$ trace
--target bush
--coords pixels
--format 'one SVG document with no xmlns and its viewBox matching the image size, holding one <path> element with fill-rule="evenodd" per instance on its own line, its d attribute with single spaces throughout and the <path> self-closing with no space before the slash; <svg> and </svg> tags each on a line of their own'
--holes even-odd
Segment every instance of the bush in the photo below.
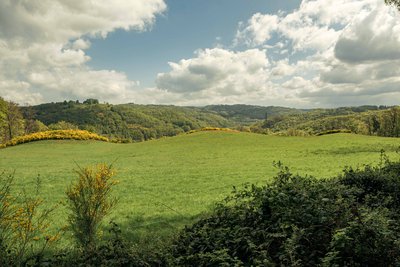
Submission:
<svg viewBox="0 0 400 267">
<path fill-rule="evenodd" d="M 8 142 L 2 145 L 0 143 L 0 148 L 2 148 L 30 142 L 44 140 L 63 140 L 67 139 L 80 140 L 95 140 L 109 142 L 108 138 L 83 130 L 55 130 L 53 131 L 49 131 L 39 132 L 35 133 L 14 138 Z"/>
<path fill-rule="evenodd" d="M 83 168 L 77 171 L 78 179 L 67 191 L 68 206 L 70 211 L 69 220 L 70 226 L 73 232 L 79 246 L 86 251 L 95 250 L 99 227 L 107 214 L 108 215 L 115 205 L 116 203 L 116 199 L 111 197 L 112 188 L 117 182 L 111 178 L 115 175 L 114 174 L 112 167 L 105 164 L 100 164 L 96 166 Z"/>
<path fill-rule="evenodd" d="M 16 197 L 12 193 L 13 175 L 7 175 L 1 172 L 0 177 L 0 266 L 20 266 L 24 265 L 33 258 L 42 258 L 45 250 L 54 244 L 60 237 L 60 232 L 53 234 L 48 234 L 48 229 L 50 225 L 49 218 L 56 206 L 43 208 L 43 200 L 39 197 L 40 191 L 40 179 L 37 180 L 36 194 L 28 196 L 24 191 Z"/>
<path fill-rule="evenodd" d="M 262 186 L 247 186 L 242 190 L 234 190 L 233 194 L 217 206 L 211 215 L 184 229 L 178 236 L 173 246 L 174 264 L 181 266 L 209 266 L 215 263 L 220 266 L 242 265 L 249 266 L 394 266 L 400 265 L 400 248 L 399 215 L 400 162 L 387 162 L 378 167 L 367 166 L 363 169 L 347 169 L 342 176 L 330 179 L 318 179 L 291 174 L 289 169 L 278 164 L 280 171 L 272 183 Z"/>
</svg>

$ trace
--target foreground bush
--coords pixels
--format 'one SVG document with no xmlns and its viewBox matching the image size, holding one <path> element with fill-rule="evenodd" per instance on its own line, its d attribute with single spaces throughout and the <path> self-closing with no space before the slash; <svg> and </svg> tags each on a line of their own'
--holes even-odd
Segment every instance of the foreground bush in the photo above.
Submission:
<svg viewBox="0 0 400 267">
<path fill-rule="evenodd" d="M 78 177 L 77 181 L 69 187 L 66 193 L 68 202 L 68 207 L 70 211 L 69 222 L 75 238 L 80 248 L 83 248 L 85 252 L 93 251 L 96 247 L 99 228 L 105 216 L 109 214 L 116 204 L 116 199 L 111 196 L 112 187 L 117 183 L 113 178 L 114 172 L 111 166 L 104 164 L 100 164 L 96 166 L 83 168 L 77 171 Z"/>
<path fill-rule="evenodd" d="M 272 183 L 261 187 L 249 186 L 243 190 L 237 191 L 218 205 L 212 214 L 182 231 L 174 243 L 173 250 L 174 264 L 180 266 L 391 266 L 400 266 L 400 218 L 400 163 L 386 161 L 381 167 L 368 166 L 364 169 L 347 169 L 342 176 L 331 179 L 319 179 L 294 175 L 281 165 L 281 170 Z"/>
<path fill-rule="evenodd" d="M 49 234 L 49 229 L 50 223 L 49 219 L 50 215 L 54 210 L 56 206 L 48 207 L 44 207 L 43 201 L 40 197 L 40 180 L 37 181 L 36 194 L 26 194 L 25 191 L 17 194 L 12 191 L 13 183 L 13 175 L 4 173 L 0 173 L 0 266 L 22 266 L 26 265 L 31 261 L 35 261 L 43 257 L 46 249 L 53 247 L 55 242 L 60 238 L 60 232 L 53 234 Z"/>
<path fill-rule="evenodd" d="M 0 148 L 2 148 L 30 142 L 44 140 L 62 140 L 66 139 L 81 140 L 88 140 L 109 141 L 108 138 L 101 136 L 100 135 L 83 130 L 55 130 L 49 131 L 39 132 L 14 138 L 4 144 L 0 144 Z"/>
</svg>

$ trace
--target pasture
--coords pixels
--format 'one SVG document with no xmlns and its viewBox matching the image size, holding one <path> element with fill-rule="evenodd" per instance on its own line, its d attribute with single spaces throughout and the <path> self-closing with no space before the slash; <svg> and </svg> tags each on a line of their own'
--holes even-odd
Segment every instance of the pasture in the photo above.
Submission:
<svg viewBox="0 0 400 267">
<path fill-rule="evenodd" d="M 121 226 L 123 235 L 132 241 L 151 242 L 167 236 L 184 225 L 192 222 L 203 213 L 211 209 L 214 203 L 228 195 L 234 185 L 238 187 L 245 183 L 265 183 L 277 172 L 272 163 L 279 160 L 289 167 L 293 173 L 307 174 L 319 177 L 329 177 L 339 174 L 344 167 L 349 166 L 357 167 L 369 163 L 379 163 L 381 149 L 394 160 L 400 144 L 399 139 L 347 134 L 339 134 L 314 137 L 285 137 L 261 135 L 249 133 L 219 132 L 200 132 L 196 133 L 132 144 L 119 144 L 94 141 L 39 141 L 0 150 L 0 171 L 15 172 L 15 191 L 23 188 L 29 193 L 33 193 L 37 175 L 41 176 L 41 196 L 48 205 L 59 203 L 65 200 L 65 190 L 77 176 L 74 171 L 79 167 L 102 162 L 112 163 L 117 173 L 116 178 L 119 182 L 113 193 L 119 200 L 118 204 L 107 221 L 112 220 Z M 66 224 L 67 212 L 61 203 L 52 217 L 52 227 L 56 229 Z"/>
</svg>

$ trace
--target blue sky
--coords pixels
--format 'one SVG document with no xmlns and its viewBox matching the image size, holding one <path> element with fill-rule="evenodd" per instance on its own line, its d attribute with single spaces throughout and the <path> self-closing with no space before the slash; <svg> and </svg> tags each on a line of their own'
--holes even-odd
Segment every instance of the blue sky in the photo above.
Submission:
<svg viewBox="0 0 400 267">
<path fill-rule="evenodd" d="M 157 16 L 157 20 L 150 31 L 141 32 L 118 30 L 112 33 L 105 39 L 95 39 L 87 53 L 92 59 L 88 64 L 95 69 L 113 69 L 125 72 L 130 79 L 140 80 L 142 86 L 153 86 L 156 75 L 160 72 L 166 72 L 169 68 L 167 62 L 193 57 L 194 51 L 200 48 L 210 48 L 219 44 L 227 47 L 231 46 L 236 33 L 239 22 L 248 20 L 254 14 L 258 12 L 265 13 L 276 13 L 280 11 L 289 11 L 299 7 L 300 1 L 296 0 L 285 1 L 247 0 L 220 0 L 216 1 L 192 0 L 170 0 L 166 2 L 168 7 L 166 12 Z"/>
<path fill-rule="evenodd" d="M 0 1 L 0 96 L 24 104 L 36 104 L 52 101 L 98 99 L 102 102 L 117 103 L 166 104 L 200 106 L 212 104 L 245 104 L 285 106 L 304 108 L 371 105 L 394 105 L 400 103 L 400 12 L 393 7 L 386 6 L 383 0 L 159 0 L 31 0 L 27 1 Z"/>
</svg>

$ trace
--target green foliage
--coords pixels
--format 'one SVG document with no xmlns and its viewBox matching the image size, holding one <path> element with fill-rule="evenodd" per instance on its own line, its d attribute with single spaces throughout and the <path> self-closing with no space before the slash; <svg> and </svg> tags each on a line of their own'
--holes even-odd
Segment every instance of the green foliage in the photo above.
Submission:
<svg viewBox="0 0 400 267">
<path fill-rule="evenodd" d="M 99 100 L 97 99 L 90 98 L 86 100 L 82 103 L 84 104 L 88 104 L 90 105 L 95 104 L 99 104 Z"/>
<path fill-rule="evenodd" d="M 3 118 L 3 122 L 1 123 L 0 124 L 2 127 L 1 131 L 2 135 L 0 138 L 1 138 L 3 142 L 6 142 L 24 133 L 24 121 L 21 113 L 19 108 L 17 104 L 13 102 L 3 102 L 3 104 L 0 104 L 3 108 L 3 112 L 0 111 L 4 115 L 0 115 L 0 119 Z"/>
<path fill-rule="evenodd" d="M 99 164 L 99 165 L 92 167 L 81 168 L 77 173 L 79 177 L 77 181 L 70 187 L 68 189 L 66 193 L 68 200 L 68 207 L 70 211 L 69 219 L 69 223 L 75 238 L 79 246 L 83 248 L 85 252 L 91 251 L 95 249 L 101 223 L 105 216 L 111 212 L 116 203 L 116 199 L 111 196 L 112 187 L 117 183 L 112 178 L 114 174 L 112 167 L 104 164 Z"/>
<path fill-rule="evenodd" d="M 7 104 L 5 100 L 1 97 L 0 98 L 0 142 L 2 141 L 4 134 L 5 127 L 6 125 L 5 121 L 6 115 L 6 110 Z"/>
<path fill-rule="evenodd" d="M 306 112 L 305 110 L 296 109 L 292 108 L 278 107 L 271 106 L 267 107 L 248 105 L 239 104 L 235 105 L 210 105 L 203 108 L 203 110 L 212 111 L 222 116 L 239 124 L 244 125 L 249 125 L 261 120 L 264 120 L 270 117 L 274 117 L 280 115 L 287 115 L 300 114 Z"/>
<path fill-rule="evenodd" d="M 49 127 L 48 127 L 40 121 L 38 120 L 26 120 L 25 123 L 25 134 L 30 134 L 40 132 L 48 131 L 49 129 Z"/>
<path fill-rule="evenodd" d="M 178 266 L 191 266 L 198 260 L 203 260 L 199 266 L 208 266 L 215 260 L 219 265 L 270 266 L 395 266 L 400 264 L 399 202 L 400 174 L 400 162 L 386 162 L 379 167 L 368 166 L 364 169 L 347 169 L 342 176 L 330 179 L 319 179 L 294 175 L 286 168 L 279 164 L 280 171 L 272 183 L 262 186 L 249 186 L 242 190 L 234 190 L 233 194 L 218 205 L 212 214 L 182 231 L 174 243 L 173 256 Z"/>
<path fill-rule="evenodd" d="M 57 123 L 53 123 L 48 126 L 49 129 L 52 130 L 77 130 L 79 129 L 78 126 L 77 126 L 72 123 L 67 122 L 63 121 L 58 121 Z"/>
<path fill-rule="evenodd" d="M 287 115 L 269 116 L 265 121 L 256 123 L 253 128 L 263 128 L 275 133 L 286 135 L 290 131 L 300 131 L 312 135 L 323 135 L 328 133 L 347 132 L 368 135 L 374 135 L 392 137 L 400 137 L 400 107 L 392 107 L 390 108 L 384 107 L 364 106 L 366 107 L 348 108 L 343 108 L 323 110 L 311 110 L 305 113 L 291 114 Z"/>
<path fill-rule="evenodd" d="M 70 123 L 81 129 L 88 130 L 103 135 L 107 136 L 111 139 L 115 139 L 131 141 L 141 141 L 159 138 L 165 136 L 172 136 L 192 130 L 210 126 L 211 127 L 226 127 L 234 125 L 224 118 L 210 111 L 204 111 L 198 108 L 168 106 L 164 106 L 125 104 L 121 105 L 99 104 L 94 101 L 90 101 L 85 104 L 80 104 L 72 101 L 66 102 L 59 103 L 51 103 L 30 107 L 33 110 L 34 118 L 43 122 L 47 125 L 56 123 L 62 121 Z"/>
<path fill-rule="evenodd" d="M 10 248 L 12 236 L 12 222 L 10 219 L 12 218 L 15 211 L 11 203 L 12 200 L 11 189 L 13 179 L 13 175 L 8 175 L 4 173 L 0 173 L 0 265 L 3 266 L 8 264 L 12 260 Z"/>
</svg>

